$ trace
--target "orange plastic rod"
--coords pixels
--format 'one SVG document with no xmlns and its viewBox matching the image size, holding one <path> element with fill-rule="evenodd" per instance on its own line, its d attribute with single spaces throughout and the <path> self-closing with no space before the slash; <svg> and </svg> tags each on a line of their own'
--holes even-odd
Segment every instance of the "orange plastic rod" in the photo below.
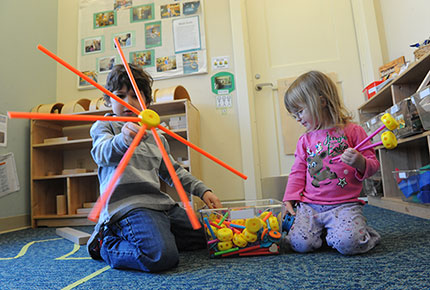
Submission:
<svg viewBox="0 0 430 290">
<path fill-rule="evenodd" d="M 135 92 L 137 96 L 142 109 L 145 110 L 147 108 L 144 100 L 141 94 L 134 77 L 132 74 L 131 70 L 125 57 L 118 40 L 117 38 L 114 38 L 114 42 L 116 46 L 118 52 L 126 70 L 133 87 Z"/>
<path fill-rule="evenodd" d="M 146 125 L 143 124 L 139 131 L 133 140 L 131 144 L 126 152 L 122 158 L 116 170 L 105 191 L 98 199 L 88 216 L 88 219 L 94 222 L 97 222 L 100 215 L 101 211 L 104 207 L 110 198 L 115 188 L 117 182 L 119 178 L 122 174 L 125 169 L 137 146 L 141 140 L 145 133 L 146 129 Z"/>
<path fill-rule="evenodd" d="M 219 159 L 207 152 L 197 146 L 185 139 L 175 133 L 160 125 L 156 126 L 158 128 L 167 134 L 183 143 L 188 146 L 192 148 L 205 156 L 215 162 L 237 175 L 245 180 L 248 178 L 248 177 L 239 171 L 235 169 Z"/>
<path fill-rule="evenodd" d="M 266 213 L 266 215 L 263 219 L 264 222 L 266 222 L 268 218 L 272 215 L 272 212 L 269 211 L 267 215 Z"/>
<path fill-rule="evenodd" d="M 85 80 L 100 90 L 107 95 L 113 98 L 124 106 L 131 110 L 133 112 L 137 115 L 139 115 L 140 111 L 135 108 L 117 96 L 112 93 L 108 90 L 90 78 L 78 70 L 62 59 L 41 45 L 39 44 L 37 48 L 52 58 L 56 61 L 64 66 Z"/>
<path fill-rule="evenodd" d="M 176 189 L 179 196 L 181 200 L 184 205 L 185 209 L 192 226 L 195 230 L 200 228 L 202 226 L 198 220 L 185 192 L 168 155 L 155 128 L 150 128 L 153 134 L 156 142 L 162 154 L 163 159 L 171 177 Z"/>
<path fill-rule="evenodd" d="M 66 114 L 40 113 L 18 112 L 8 112 L 9 119 L 10 118 L 32 119 L 45 120 L 57 120 L 80 121 L 95 121 L 99 120 L 104 121 L 115 121 L 134 122 L 138 122 L 142 120 L 137 117 L 115 117 L 111 116 L 89 115 L 72 115 Z"/>
</svg>

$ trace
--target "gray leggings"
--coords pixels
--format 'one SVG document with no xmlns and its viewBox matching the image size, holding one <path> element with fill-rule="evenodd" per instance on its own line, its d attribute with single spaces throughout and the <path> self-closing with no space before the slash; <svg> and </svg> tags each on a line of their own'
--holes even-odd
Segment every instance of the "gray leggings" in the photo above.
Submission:
<svg viewBox="0 0 430 290">
<path fill-rule="evenodd" d="M 345 255 L 350 255 L 364 253 L 372 249 L 380 240 L 380 235 L 372 228 L 367 226 L 366 219 L 362 213 L 362 205 L 358 203 L 347 203 L 335 205 L 323 205 L 300 203 L 296 210 L 296 216 L 292 227 L 288 234 L 288 242 L 293 250 L 299 252 L 310 252 L 319 248 L 322 246 L 322 233 L 325 228 L 327 232 L 326 240 L 328 245 Z"/>
</svg>

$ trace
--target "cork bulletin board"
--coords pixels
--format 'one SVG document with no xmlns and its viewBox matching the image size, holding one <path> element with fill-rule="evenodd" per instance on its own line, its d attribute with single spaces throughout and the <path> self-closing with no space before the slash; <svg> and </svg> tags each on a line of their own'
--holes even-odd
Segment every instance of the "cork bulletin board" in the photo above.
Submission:
<svg viewBox="0 0 430 290">
<path fill-rule="evenodd" d="M 154 0 L 80 0 L 79 6 L 78 53 L 78 69 L 97 82 L 104 85 L 108 74 L 115 64 L 121 63 L 113 39 L 118 38 L 122 49 L 129 63 L 133 63 L 140 66 L 149 73 L 155 80 L 160 79 L 180 77 L 195 74 L 207 73 L 207 56 L 204 23 L 204 5 L 203 0 L 182 0 L 178 1 Z M 78 78 L 78 89 L 93 88 L 84 79 Z"/>
</svg>

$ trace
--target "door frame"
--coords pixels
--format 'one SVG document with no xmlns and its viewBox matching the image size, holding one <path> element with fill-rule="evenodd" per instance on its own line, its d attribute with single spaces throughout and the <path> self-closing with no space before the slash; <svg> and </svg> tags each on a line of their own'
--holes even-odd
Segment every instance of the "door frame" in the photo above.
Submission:
<svg viewBox="0 0 430 290">
<path fill-rule="evenodd" d="M 245 196 L 245 200 L 261 199 L 262 195 L 260 162 L 258 153 L 255 109 L 254 94 L 254 86 L 251 68 L 250 48 L 248 40 L 248 33 L 246 9 L 246 0 L 229 0 L 233 50 L 234 60 L 234 66 L 237 96 L 238 115 L 241 145 L 242 167 L 248 178 L 244 183 Z M 356 33 L 357 45 L 362 78 L 364 83 L 363 88 L 367 84 L 379 78 L 377 68 L 383 64 L 381 48 L 374 4 L 374 0 L 348 0 L 351 4 L 354 19 L 353 21 Z M 271 80 L 271 82 L 276 84 L 278 80 Z"/>
</svg>

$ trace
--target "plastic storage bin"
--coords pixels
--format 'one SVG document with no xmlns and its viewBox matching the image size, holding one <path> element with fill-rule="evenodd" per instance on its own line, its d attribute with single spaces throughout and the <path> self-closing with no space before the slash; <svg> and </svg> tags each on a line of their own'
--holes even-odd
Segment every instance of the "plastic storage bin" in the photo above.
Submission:
<svg viewBox="0 0 430 290">
<path fill-rule="evenodd" d="M 430 130 L 430 86 L 427 86 L 422 90 L 418 92 L 413 95 L 412 96 L 419 114 L 420 119 L 423 127 L 426 130 Z"/>
<path fill-rule="evenodd" d="M 365 131 L 367 135 L 370 135 L 372 133 L 370 125 L 370 122 L 368 121 L 364 122 L 363 121 L 360 125 Z"/>
<path fill-rule="evenodd" d="M 393 171 L 394 176 L 398 184 L 399 189 L 401 190 L 404 196 L 403 200 L 421 203 L 430 203 L 430 170 L 420 169 L 414 170 L 405 170 Z"/>
<path fill-rule="evenodd" d="M 367 196 L 374 196 L 376 197 L 383 196 L 382 179 L 381 175 L 381 171 L 380 170 L 372 176 L 368 178 L 363 180 L 363 193 Z"/>
<path fill-rule="evenodd" d="M 389 113 L 399 122 L 399 128 L 393 131 L 397 137 L 402 138 L 406 137 L 423 132 L 423 129 L 419 115 L 412 97 L 405 99 L 394 105 L 386 111 Z"/>
<path fill-rule="evenodd" d="M 383 125 L 384 125 L 381 119 L 381 117 L 386 113 L 384 112 L 381 113 L 375 116 L 368 121 L 370 133 L 372 133 L 378 129 Z M 376 142 L 381 141 L 381 137 L 383 132 L 387 130 L 385 129 L 384 129 L 372 138 L 373 142 Z M 370 135 L 369 133 L 368 135 Z"/>
<path fill-rule="evenodd" d="M 364 88 L 362 92 L 363 92 L 368 99 L 369 99 L 374 96 L 377 92 L 377 86 L 385 81 L 381 80 L 378 80 L 380 81 L 375 81 L 369 84 Z"/>
<path fill-rule="evenodd" d="M 271 199 L 262 200 L 227 202 L 223 203 L 224 208 L 210 209 L 202 209 L 200 211 L 204 224 L 208 247 L 209 254 L 211 258 L 237 257 L 244 256 L 279 254 L 282 229 L 282 202 Z"/>
</svg>

